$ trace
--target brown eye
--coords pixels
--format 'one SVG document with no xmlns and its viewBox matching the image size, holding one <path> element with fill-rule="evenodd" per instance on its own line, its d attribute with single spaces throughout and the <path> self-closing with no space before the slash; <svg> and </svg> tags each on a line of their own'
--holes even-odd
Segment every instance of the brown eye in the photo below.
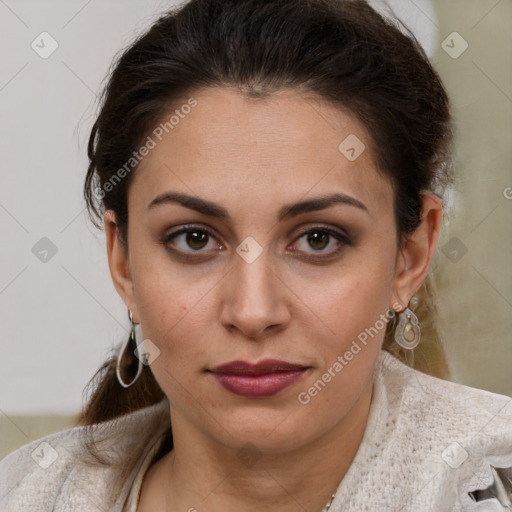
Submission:
<svg viewBox="0 0 512 512">
<path fill-rule="evenodd" d="M 317 227 L 302 233 L 298 238 L 294 245 L 294 249 L 309 255 L 313 253 L 320 253 L 319 258 L 326 256 L 331 256 L 342 250 L 344 246 L 352 244 L 349 238 L 341 232 L 329 228 Z"/>
<path fill-rule="evenodd" d="M 307 241 L 310 246 L 316 250 L 320 250 L 325 248 L 328 244 L 330 240 L 330 235 L 324 232 L 317 231 L 311 232 L 307 234 Z"/>
<path fill-rule="evenodd" d="M 208 235 L 203 231 L 191 231 L 186 234 L 185 241 L 192 249 L 196 250 L 204 248 L 208 240 Z"/>
<path fill-rule="evenodd" d="M 213 243 L 214 237 L 207 230 L 194 227 L 184 227 L 176 231 L 168 234 L 162 239 L 162 243 L 167 246 L 172 245 L 174 250 L 176 250 L 181 253 L 190 254 L 194 252 L 199 252 L 203 253 L 208 251 L 208 248 L 213 249 L 220 247 L 218 243 Z"/>
</svg>

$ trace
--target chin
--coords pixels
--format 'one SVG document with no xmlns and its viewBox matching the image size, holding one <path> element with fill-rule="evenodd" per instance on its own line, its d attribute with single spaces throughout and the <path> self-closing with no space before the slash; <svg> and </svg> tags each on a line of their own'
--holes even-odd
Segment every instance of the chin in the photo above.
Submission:
<svg viewBox="0 0 512 512">
<path fill-rule="evenodd" d="M 255 409 L 248 411 L 222 415 L 222 421 L 218 421 L 224 428 L 219 429 L 218 424 L 214 426 L 217 435 L 214 435 L 220 443 L 238 450 L 247 447 L 267 453 L 274 453 L 289 452 L 313 441 L 322 434 L 318 430 L 322 423 L 316 418 L 309 426 L 306 416 L 312 417 L 309 411 L 302 407 L 305 411 L 282 410 L 276 409 L 263 411 Z"/>
</svg>

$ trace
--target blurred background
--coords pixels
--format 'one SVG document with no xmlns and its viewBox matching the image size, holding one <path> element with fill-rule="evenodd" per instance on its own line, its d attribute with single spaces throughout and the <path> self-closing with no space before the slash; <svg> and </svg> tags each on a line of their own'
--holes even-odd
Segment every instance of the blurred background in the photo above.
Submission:
<svg viewBox="0 0 512 512">
<path fill-rule="evenodd" d="M 115 346 L 128 336 L 129 326 L 126 308 L 111 283 L 103 234 L 88 223 L 81 192 L 87 164 L 86 143 L 97 106 L 97 97 L 115 55 L 176 1 L 98 0 L 0 0 L 0 95 L 2 159 L 0 178 L 0 226 L 2 237 L 0 276 L 0 320 L 2 327 L 0 370 L 0 457 L 36 438 L 71 426 L 82 404 L 84 387 Z M 433 268 L 439 294 L 440 320 L 453 381 L 512 396 L 512 39 L 512 0 L 375 0 L 370 3 L 385 14 L 388 4 L 420 40 L 442 78 L 452 100 L 456 126 L 456 152 L 458 179 L 455 190 L 451 192 Z"/>
</svg>

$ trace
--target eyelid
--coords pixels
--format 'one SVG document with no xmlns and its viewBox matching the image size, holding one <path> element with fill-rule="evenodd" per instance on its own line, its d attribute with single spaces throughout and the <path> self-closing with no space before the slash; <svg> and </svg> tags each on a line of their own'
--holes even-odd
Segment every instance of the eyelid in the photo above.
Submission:
<svg viewBox="0 0 512 512">
<path fill-rule="evenodd" d="M 350 240 L 348 233 L 344 230 L 320 223 L 312 223 L 311 225 L 298 233 L 295 237 L 299 238 L 308 233 L 315 230 L 327 232 L 329 234 L 336 235 L 348 241 Z"/>
</svg>

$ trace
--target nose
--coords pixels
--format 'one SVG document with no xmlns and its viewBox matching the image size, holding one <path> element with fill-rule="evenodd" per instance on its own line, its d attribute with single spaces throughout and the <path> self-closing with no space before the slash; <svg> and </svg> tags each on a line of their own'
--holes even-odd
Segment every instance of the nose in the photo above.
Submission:
<svg viewBox="0 0 512 512">
<path fill-rule="evenodd" d="M 223 301 L 220 320 L 223 326 L 230 332 L 240 331 L 246 339 L 259 340 L 286 328 L 290 321 L 289 303 L 287 299 L 292 294 L 280 278 L 275 268 L 270 263 L 267 249 L 264 249 L 260 256 L 255 260 L 249 263 L 237 255 L 235 257 L 234 266 L 225 278 L 223 293 Z"/>
</svg>

